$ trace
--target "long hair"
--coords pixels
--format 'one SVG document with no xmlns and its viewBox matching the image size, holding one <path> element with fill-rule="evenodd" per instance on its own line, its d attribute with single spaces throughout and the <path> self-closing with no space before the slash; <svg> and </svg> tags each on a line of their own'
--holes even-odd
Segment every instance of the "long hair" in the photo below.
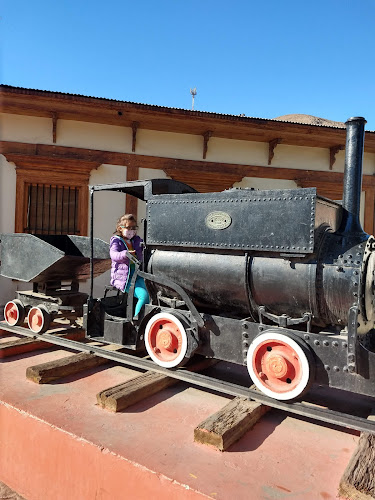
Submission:
<svg viewBox="0 0 375 500">
<path fill-rule="evenodd" d="M 132 214 L 124 214 L 118 219 L 116 224 L 116 228 L 113 234 L 117 235 L 118 236 L 122 236 L 121 227 L 119 226 L 123 226 L 126 225 L 126 222 L 131 221 L 135 223 L 135 226 L 137 222 L 135 216 Z"/>
</svg>

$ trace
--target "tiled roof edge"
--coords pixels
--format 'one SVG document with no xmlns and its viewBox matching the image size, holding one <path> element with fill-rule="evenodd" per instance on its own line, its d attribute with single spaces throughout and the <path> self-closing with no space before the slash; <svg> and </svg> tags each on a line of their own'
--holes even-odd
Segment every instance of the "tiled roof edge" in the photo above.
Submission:
<svg viewBox="0 0 375 500">
<path fill-rule="evenodd" d="M 128 104 L 134 106 L 138 106 L 145 109 L 153 108 L 155 109 L 171 111 L 178 111 L 190 116 L 206 116 L 229 119 L 235 121 L 242 121 L 255 120 L 265 122 L 282 123 L 302 126 L 324 128 L 343 130 L 343 128 L 335 126 L 318 124 L 310 124 L 278 119 L 253 117 L 249 116 L 234 115 L 207 111 L 203 111 L 189 110 L 184 108 L 180 108 L 148 104 L 130 101 L 126 101 L 101 97 L 89 96 L 81 94 L 66 93 L 58 91 L 35 89 L 21 87 L 4 84 L 0 84 L 0 90 L 17 91 L 17 93 L 22 93 L 26 95 L 35 95 L 35 93 L 39 93 L 43 95 L 47 94 L 51 96 L 55 96 L 70 99 L 70 98 L 91 99 L 111 103 Z M 375 132 L 373 131 L 365 130 L 368 132 Z"/>
</svg>

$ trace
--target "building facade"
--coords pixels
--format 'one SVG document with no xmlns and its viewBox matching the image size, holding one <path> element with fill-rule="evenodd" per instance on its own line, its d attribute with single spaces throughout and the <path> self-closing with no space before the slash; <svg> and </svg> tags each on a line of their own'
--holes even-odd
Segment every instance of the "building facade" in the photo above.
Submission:
<svg viewBox="0 0 375 500">
<path fill-rule="evenodd" d="M 294 123 L 281 119 L 269 120 L 178 109 L 75 95 L 13 87 L 2 85 L 0 89 L 0 232 L 24 232 L 50 234 L 88 234 L 88 185 L 167 177 L 187 183 L 200 191 L 220 191 L 233 187 L 250 187 L 264 189 L 306 187 L 317 187 L 319 195 L 341 200 L 345 153 L 345 128 L 339 124 Z M 144 203 L 118 193 L 102 193 L 96 194 L 94 235 L 108 242 L 118 217 L 125 212 L 136 213 L 140 222 L 145 213 Z M 374 233 L 375 174 L 375 132 L 366 132 L 361 217 L 366 233 Z M 14 297 L 15 289 L 24 285 L 0 277 L 0 305 Z M 96 286 L 101 286 L 109 277 L 103 276 Z"/>
</svg>

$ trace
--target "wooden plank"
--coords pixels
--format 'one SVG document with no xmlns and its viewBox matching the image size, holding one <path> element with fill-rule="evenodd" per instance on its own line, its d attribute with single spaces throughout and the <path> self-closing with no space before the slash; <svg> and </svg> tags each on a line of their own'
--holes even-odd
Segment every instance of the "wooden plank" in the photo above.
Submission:
<svg viewBox="0 0 375 500">
<path fill-rule="evenodd" d="M 14 340 L 2 343 L 0 343 L 0 358 L 3 358 L 43 349 L 47 349 L 55 345 L 41 340 L 36 340 L 32 338 L 22 338 L 20 339 Z M 85 339 L 85 331 L 82 329 L 70 329 L 63 333 L 56 334 L 56 336 L 73 340 L 79 341 Z"/>
<path fill-rule="evenodd" d="M 345 471 L 341 479 L 339 487 L 339 495 L 350 500 L 360 500 L 375 499 L 375 434 L 361 433 L 357 448 L 353 454 Z M 367 419 L 375 422 L 375 407 Z"/>
<path fill-rule="evenodd" d="M 108 363 L 111 360 L 89 353 L 85 353 L 83 352 L 52 361 L 33 366 L 27 368 L 26 373 L 27 379 L 39 384 L 48 383 L 67 376 Z M 114 351 L 119 351 L 124 347 L 117 345 L 108 345 L 103 347 L 103 349 Z"/>
<path fill-rule="evenodd" d="M 166 388 L 177 384 L 180 380 L 150 371 L 149 371 L 125 382 L 104 390 L 97 394 L 97 402 L 101 407 L 113 412 L 118 412 Z M 200 371 L 212 366 L 219 361 L 211 359 L 205 359 L 187 368 L 190 371 Z"/>
<path fill-rule="evenodd" d="M 203 444 L 212 446 L 221 451 L 227 450 L 230 446 L 241 438 L 246 432 L 252 428 L 255 424 L 270 408 L 259 403 L 242 397 L 237 397 L 232 400 L 223 408 L 209 417 L 195 428 L 194 433 L 194 441 Z"/>
</svg>

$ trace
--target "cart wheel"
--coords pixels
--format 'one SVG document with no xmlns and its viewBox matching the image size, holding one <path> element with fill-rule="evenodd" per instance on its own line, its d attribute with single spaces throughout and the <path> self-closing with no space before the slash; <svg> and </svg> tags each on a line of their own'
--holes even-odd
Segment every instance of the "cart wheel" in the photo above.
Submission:
<svg viewBox="0 0 375 500">
<path fill-rule="evenodd" d="M 268 331 L 257 336 L 251 344 L 248 351 L 247 358 L 247 365 L 250 376 L 258 389 L 271 398 L 279 400 L 291 400 L 301 396 L 307 392 L 314 379 L 314 366 L 313 357 L 308 347 L 288 336 L 277 332 Z"/>
<path fill-rule="evenodd" d="M 19 325 L 23 324 L 25 317 L 26 311 L 25 313 L 25 308 L 20 300 L 14 299 L 13 301 L 9 301 L 5 306 L 4 311 L 4 318 L 8 325 L 13 326 Z"/>
<path fill-rule="evenodd" d="M 145 333 L 145 345 L 148 353 L 155 363 L 163 367 L 170 368 L 183 364 L 186 360 L 185 356 L 187 351 L 188 341 L 185 328 L 179 319 L 171 313 L 158 313 L 150 319 L 146 326 Z"/>
<path fill-rule="evenodd" d="M 31 308 L 28 314 L 27 320 L 29 328 L 35 333 L 42 333 L 48 330 L 50 324 L 51 318 L 50 314 L 44 306 L 40 305 L 41 306 L 36 306 Z"/>
</svg>

